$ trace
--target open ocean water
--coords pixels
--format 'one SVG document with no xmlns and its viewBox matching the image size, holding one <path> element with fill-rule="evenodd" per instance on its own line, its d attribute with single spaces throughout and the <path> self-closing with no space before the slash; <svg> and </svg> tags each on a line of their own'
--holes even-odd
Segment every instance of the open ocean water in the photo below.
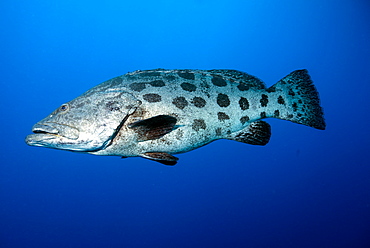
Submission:
<svg viewBox="0 0 370 248">
<path fill-rule="evenodd" d="M 191 247 L 276 248 L 370 248 L 370 116 L 370 0 L 311 1 L 231 0 L 148 1 L 24 0 L 3 0 L 0 4 L 1 97 L 0 190 L 0 248 L 91 248 Z M 27 146 L 23 140 L 31 131 L 32 126 L 59 106 L 104 81 L 131 71 L 157 68 L 178 69 L 237 69 L 258 77 L 270 87 L 293 70 L 307 68 L 320 94 L 328 129 L 322 131 L 282 120 L 266 119 L 272 125 L 272 139 L 264 148 L 227 140 L 220 140 L 188 153 L 178 155 L 180 162 L 172 167 L 139 158 L 103 157 Z"/>
</svg>

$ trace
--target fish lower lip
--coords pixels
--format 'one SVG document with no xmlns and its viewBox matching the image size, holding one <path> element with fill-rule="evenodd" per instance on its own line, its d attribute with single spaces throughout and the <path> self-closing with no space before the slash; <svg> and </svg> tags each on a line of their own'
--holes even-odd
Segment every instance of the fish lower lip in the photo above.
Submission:
<svg viewBox="0 0 370 248">
<path fill-rule="evenodd" d="M 60 136 L 56 134 L 41 132 L 37 132 L 39 133 L 34 133 L 27 136 L 25 141 L 28 145 L 35 146 L 44 146 L 50 142 L 50 141 L 55 139 Z"/>
</svg>

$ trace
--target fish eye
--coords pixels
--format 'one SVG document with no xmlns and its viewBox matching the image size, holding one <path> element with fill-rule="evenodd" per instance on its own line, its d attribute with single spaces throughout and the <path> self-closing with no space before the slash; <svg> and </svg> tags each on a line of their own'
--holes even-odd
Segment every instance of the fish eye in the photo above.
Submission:
<svg viewBox="0 0 370 248">
<path fill-rule="evenodd" d="M 61 105 L 59 109 L 61 112 L 65 112 L 69 110 L 69 105 L 68 104 L 65 104 Z"/>
</svg>

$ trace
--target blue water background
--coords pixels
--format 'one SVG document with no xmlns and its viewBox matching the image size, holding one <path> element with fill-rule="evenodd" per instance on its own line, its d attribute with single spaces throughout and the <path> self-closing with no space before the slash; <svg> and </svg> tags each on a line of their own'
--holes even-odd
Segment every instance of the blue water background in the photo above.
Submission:
<svg viewBox="0 0 370 248">
<path fill-rule="evenodd" d="M 319 1 L 287 0 L 223 1 L 211 0 L 146 1 L 22 0 L 0 2 L 1 115 L 0 174 L 0 248 L 51 247 L 204 247 L 263 248 L 267 247 L 302 248 L 322 247 L 349 248 L 370 247 L 370 166 L 369 157 L 370 27 L 370 2 L 366 0 Z M 270 86 L 295 69 L 307 68 L 319 90 L 327 123 L 327 130 L 322 131 L 280 120 L 267 119 L 272 127 L 272 139 L 266 147 L 259 147 L 231 141 L 221 140 L 191 152 L 179 155 L 179 165 L 170 167 L 139 158 L 102 157 L 27 146 L 23 138 L 30 133 L 32 125 L 61 105 L 101 82 L 130 71 L 155 68 L 238 69 L 259 77 Z"/>
</svg>

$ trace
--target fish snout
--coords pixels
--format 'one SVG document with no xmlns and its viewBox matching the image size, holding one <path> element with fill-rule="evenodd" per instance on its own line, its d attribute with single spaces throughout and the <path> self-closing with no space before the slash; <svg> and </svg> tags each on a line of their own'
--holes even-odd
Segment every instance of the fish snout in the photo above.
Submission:
<svg viewBox="0 0 370 248">
<path fill-rule="evenodd" d="M 40 134 L 51 135 L 60 136 L 64 138 L 75 140 L 79 139 L 79 131 L 77 128 L 64 124 L 57 123 L 53 122 L 46 122 L 42 123 L 38 123 L 33 126 L 32 131 L 36 134 Z"/>
</svg>

